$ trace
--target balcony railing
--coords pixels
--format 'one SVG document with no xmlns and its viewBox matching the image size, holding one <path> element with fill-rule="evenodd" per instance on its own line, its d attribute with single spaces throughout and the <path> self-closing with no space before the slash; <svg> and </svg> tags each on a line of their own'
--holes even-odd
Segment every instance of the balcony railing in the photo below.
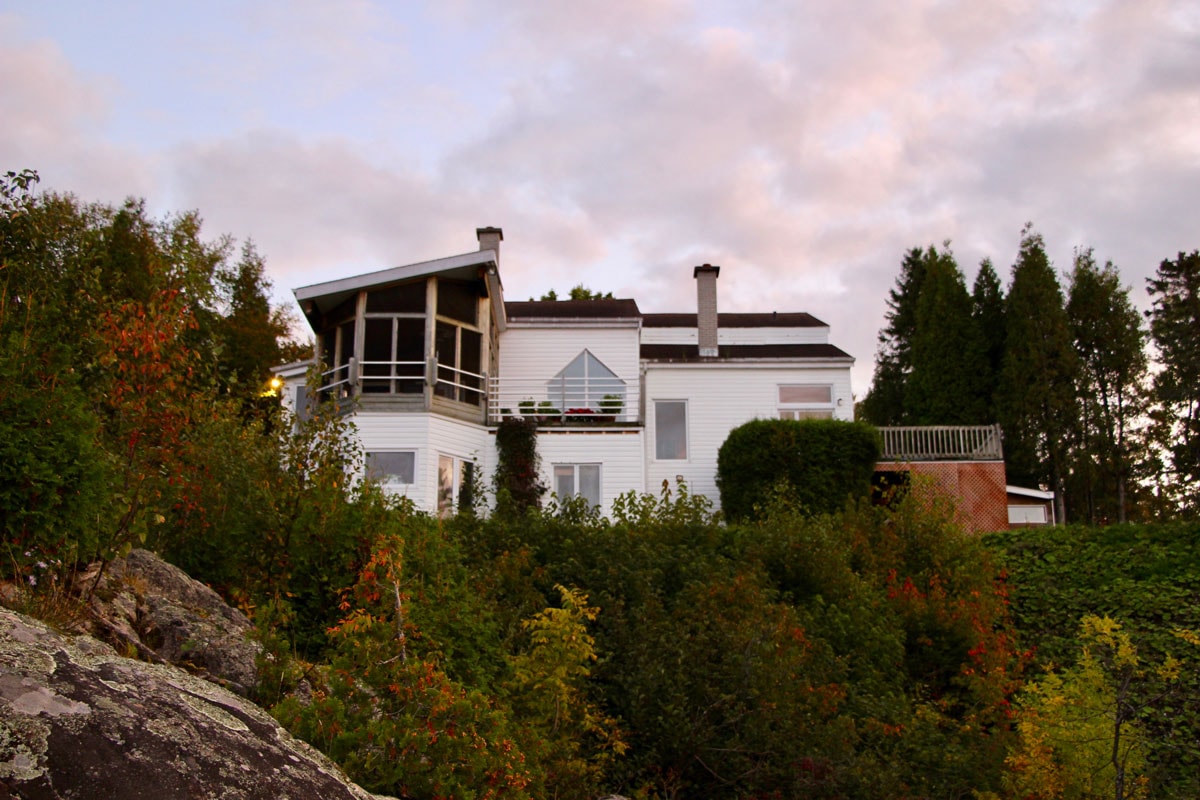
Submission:
<svg viewBox="0 0 1200 800">
<path fill-rule="evenodd" d="M 488 416 L 490 421 L 497 422 L 509 417 L 533 417 L 541 424 L 581 424 L 614 423 L 635 424 L 639 422 L 639 397 L 637 389 L 614 377 L 560 377 L 548 378 L 493 378 L 489 381 Z"/>
<path fill-rule="evenodd" d="M 881 460 L 901 462 L 926 461 L 1003 461 L 1002 433 L 999 425 L 985 426 L 928 426 L 886 427 L 880 428 L 883 440 L 883 449 Z"/>
<path fill-rule="evenodd" d="M 323 398 L 345 399 L 362 394 L 377 397 L 388 395 L 420 395 L 432 375 L 433 379 L 434 393 L 438 396 L 477 406 L 484 404 L 488 376 L 438 363 L 434 360 L 426 361 L 380 361 L 360 362 L 352 358 L 348 363 L 322 373 L 320 393 Z"/>
</svg>

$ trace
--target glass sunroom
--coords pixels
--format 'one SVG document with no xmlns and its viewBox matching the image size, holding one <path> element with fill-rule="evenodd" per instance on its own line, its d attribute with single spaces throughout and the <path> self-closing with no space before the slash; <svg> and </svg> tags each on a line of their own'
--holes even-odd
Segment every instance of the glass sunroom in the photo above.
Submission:
<svg viewBox="0 0 1200 800">
<path fill-rule="evenodd" d="M 483 251 L 298 289 L 295 295 L 317 336 L 318 359 L 322 366 L 320 391 L 323 398 L 358 404 L 363 410 L 435 410 L 465 419 L 484 421 L 488 375 L 495 373 L 495 338 L 501 321 L 494 314 L 491 298 L 499 296 L 499 280 L 489 252 Z"/>
</svg>

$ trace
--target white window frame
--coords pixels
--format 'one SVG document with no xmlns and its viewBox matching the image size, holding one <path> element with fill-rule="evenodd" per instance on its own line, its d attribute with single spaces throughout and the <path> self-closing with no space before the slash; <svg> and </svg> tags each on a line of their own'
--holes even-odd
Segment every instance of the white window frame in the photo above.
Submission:
<svg viewBox="0 0 1200 800">
<path fill-rule="evenodd" d="M 418 455 L 416 450 L 410 449 L 396 449 L 394 450 L 379 450 L 367 452 L 365 456 L 364 468 L 367 476 L 372 477 L 372 469 L 370 463 L 373 456 L 382 455 L 407 454 L 411 456 L 412 463 L 411 470 L 411 480 L 407 482 L 400 480 L 394 481 L 384 480 L 394 476 L 390 473 L 383 476 L 378 481 L 382 487 L 410 487 L 416 484 L 416 478 L 418 474 Z"/>
<path fill-rule="evenodd" d="M 836 406 L 835 390 L 833 384 L 817 383 L 782 383 L 776 385 L 777 393 L 777 411 L 779 419 L 792 420 L 815 419 L 833 419 Z M 827 388 L 829 392 L 829 400 L 825 402 L 785 402 L 783 396 L 784 390 L 790 388 Z"/>
<path fill-rule="evenodd" d="M 653 400 L 654 410 L 654 448 L 655 461 L 680 463 L 690 461 L 690 405 L 688 400 L 682 399 L 663 398 Z M 659 432 L 659 404 L 681 404 L 683 408 L 683 437 L 684 453 L 682 458 L 665 458 L 660 456 Z"/>
<path fill-rule="evenodd" d="M 580 472 L 582 468 L 595 468 L 597 476 L 596 485 L 597 495 L 594 499 L 585 497 L 590 506 L 598 506 L 602 504 L 603 498 L 603 475 L 602 462 L 583 462 L 575 463 L 556 463 L 552 465 L 552 476 L 555 494 L 559 497 L 560 501 L 565 500 L 569 497 L 582 496 L 582 483 Z M 564 496 L 558 489 L 559 470 L 571 469 L 572 473 L 571 477 L 573 490 Z"/>
</svg>

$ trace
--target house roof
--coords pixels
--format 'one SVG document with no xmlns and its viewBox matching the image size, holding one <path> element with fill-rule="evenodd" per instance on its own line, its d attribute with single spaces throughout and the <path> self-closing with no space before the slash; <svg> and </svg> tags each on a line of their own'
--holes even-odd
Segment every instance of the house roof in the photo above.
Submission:
<svg viewBox="0 0 1200 800">
<path fill-rule="evenodd" d="M 642 315 L 634 299 L 593 299 L 589 300 L 522 301 L 505 301 L 505 308 L 508 320 L 521 319 L 623 319 L 638 318 Z"/>
<path fill-rule="evenodd" d="M 1042 500 L 1053 500 L 1055 496 L 1054 492 L 1010 485 L 1006 485 L 1006 493 L 1012 495 Z"/>
<path fill-rule="evenodd" d="M 294 289 L 294 294 L 302 309 L 306 308 L 306 300 L 322 311 L 332 309 L 360 290 L 436 274 L 467 279 L 479 278 L 481 269 L 497 264 L 497 253 L 491 249 L 468 252 L 464 254 L 385 269 Z M 489 275 L 489 289 L 495 291 L 500 289 L 498 275 Z"/>
<path fill-rule="evenodd" d="M 851 356 L 834 345 L 812 343 L 806 344 L 719 345 L 717 359 L 740 360 L 808 360 L 812 359 L 853 361 Z M 697 344 L 643 344 L 640 348 L 640 357 L 644 360 L 663 362 L 693 362 L 712 361 L 712 358 L 701 358 Z"/>
<path fill-rule="evenodd" d="M 796 312 L 780 313 L 718 313 L 718 328 L 805 327 L 827 327 L 826 323 L 805 312 Z M 656 313 L 643 315 L 643 327 L 664 328 L 697 328 L 697 313 Z"/>
</svg>

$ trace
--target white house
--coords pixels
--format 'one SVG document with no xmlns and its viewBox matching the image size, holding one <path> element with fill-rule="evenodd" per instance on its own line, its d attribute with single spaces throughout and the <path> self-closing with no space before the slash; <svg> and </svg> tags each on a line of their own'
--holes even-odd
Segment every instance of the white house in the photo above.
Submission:
<svg viewBox="0 0 1200 800">
<path fill-rule="evenodd" d="M 634 299 L 505 302 L 499 272 L 501 229 L 480 228 L 478 251 L 300 288 L 294 293 L 316 336 L 324 371 L 318 392 L 338 401 L 352 417 L 367 456 L 367 467 L 391 491 L 408 495 L 420 508 L 440 512 L 454 508 L 465 469 L 478 469 L 485 485 L 496 467 L 495 426 L 508 415 L 534 416 L 539 420 L 538 443 L 544 483 L 560 496 L 579 494 L 608 512 L 617 496 L 631 490 L 657 492 L 663 481 L 685 480 L 691 490 L 719 501 L 715 478 L 717 452 L 731 428 L 756 417 L 853 419 L 850 369 L 854 359 L 829 342 L 829 327 L 807 313 L 717 314 L 717 285 L 720 268 L 705 264 L 694 269 L 698 301 L 697 313 L 643 314 Z M 299 368 L 279 371 L 287 383 L 284 401 L 302 413 L 307 391 Z"/>
</svg>

